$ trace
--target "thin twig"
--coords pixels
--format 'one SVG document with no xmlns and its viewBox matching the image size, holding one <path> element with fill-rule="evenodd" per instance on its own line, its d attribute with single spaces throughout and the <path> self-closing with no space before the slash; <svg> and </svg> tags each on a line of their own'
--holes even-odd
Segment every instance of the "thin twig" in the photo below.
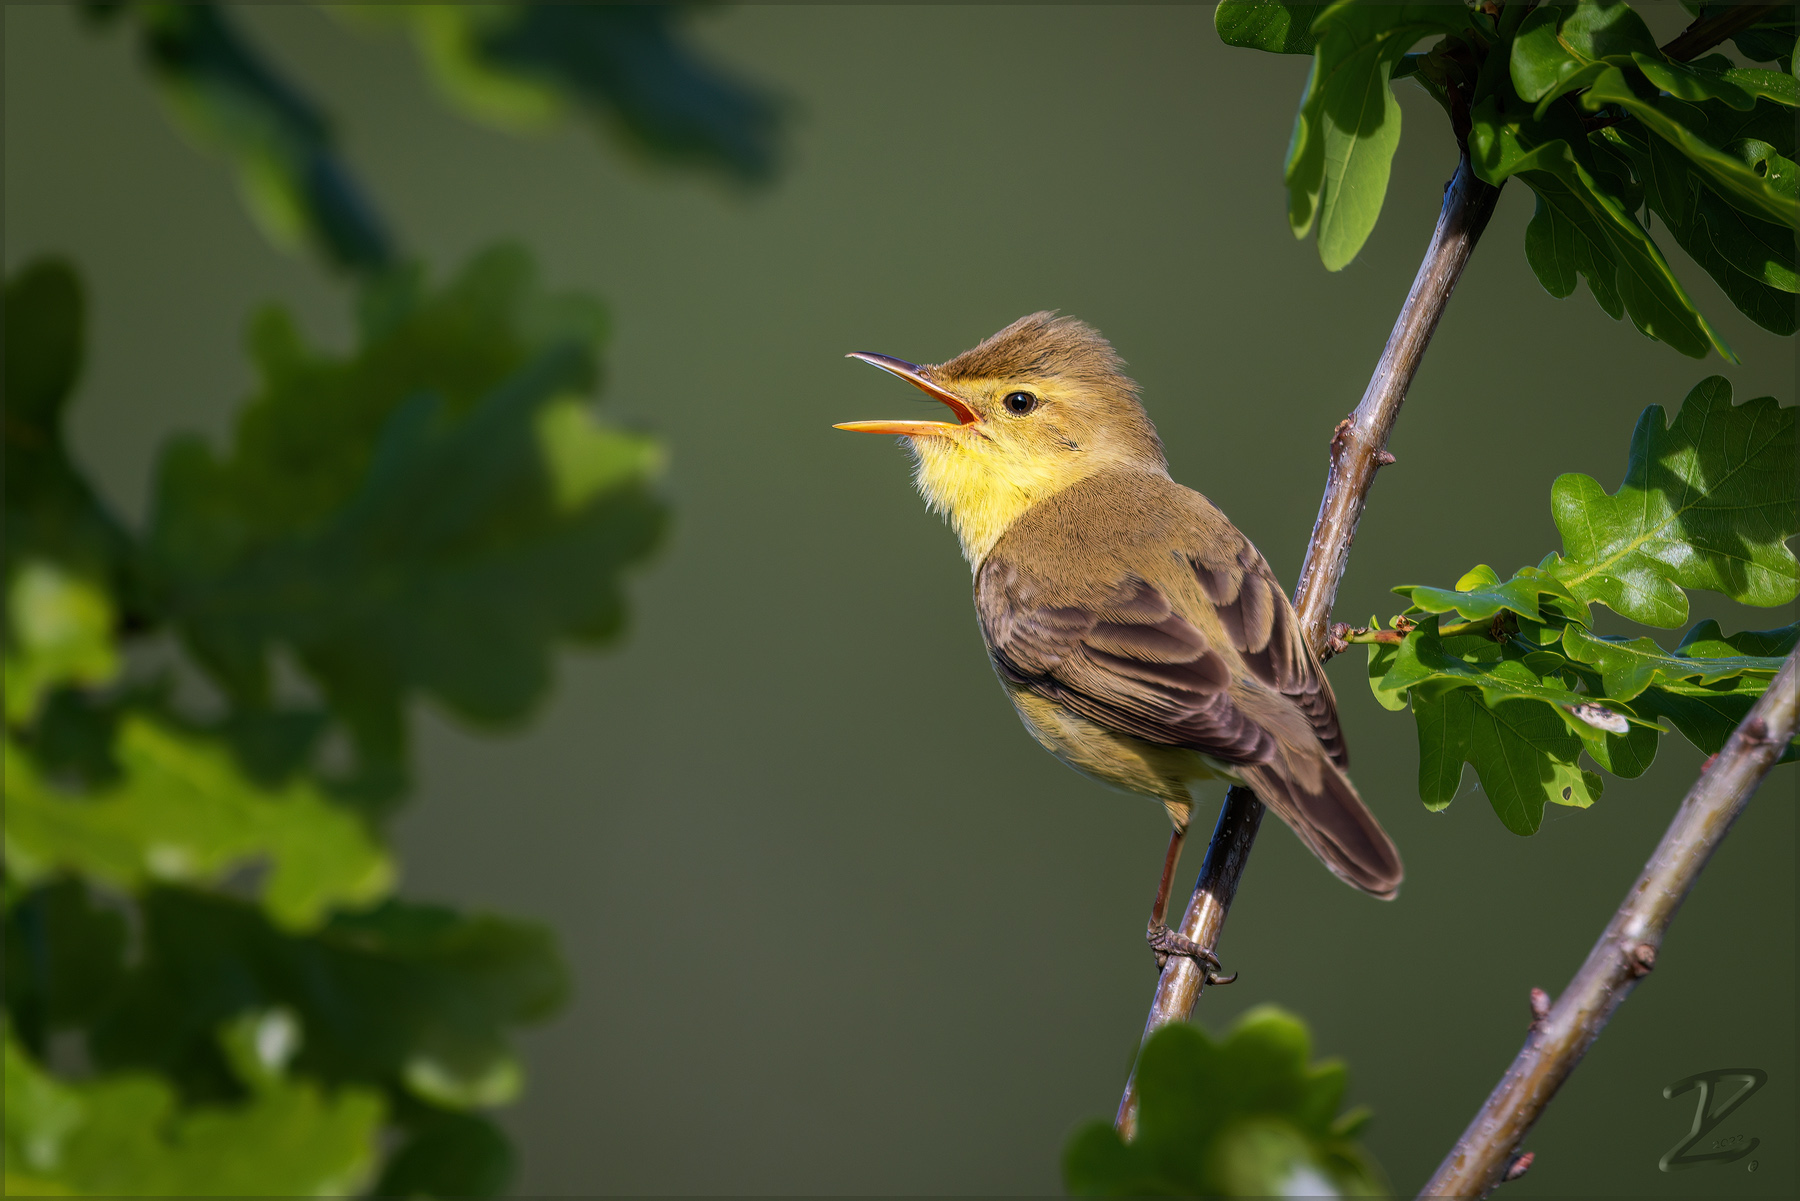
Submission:
<svg viewBox="0 0 1800 1201">
<path fill-rule="evenodd" d="M 1420 362 L 1474 246 L 1493 213 L 1500 189 L 1477 179 L 1465 154 L 1446 190 L 1436 229 L 1384 351 L 1358 407 L 1334 432 L 1328 480 L 1294 598 L 1303 633 L 1315 654 L 1326 646 L 1329 617 L 1347 561 L 1348 552 L 1378 469 L 1395 460 L 1386 451 L 1387 440 Z M 1216 946 L 1262 817 L 1263 805 L 1248 788 L 1230 788 L 1179 932 L 1209 949 Z M 1161 973 L 1144 1031 L 1145 1039 L 1166 1023 L 1188 1019 L 1204 986 L 1204 973 L 1190 957 L 1172 956 Z M 1128 1140 L 1136 1130 L 1135 1068 L 1125 1088 L 1114 1124 Z"/>
<path fill-rule="evenodd" d="M 1671 921 L 1701 872 L 1795 733 L 1800 650 L 1795 651 L 1720 753 L 1703 769 L 1635 884 L 1568 987 L 1544 1016 L 1535 1021 L 1521 1051 L 1420 1197 L 1483 1197 L 1497 1185 L 1526 1135 L 1632 988 L 1652 969 Z"/>
<path fill-rule="evenodd" d="M 1661 48 L 1665 55 L 1677 61 L 1690 61 L 1733 35 L 1750 27 L 1768 13 L 1783 6 L 1774 4 L 1751 4 L 1735 6 L 1709 18 L 1697 18 L 1679 35 Z"/>
</svg>

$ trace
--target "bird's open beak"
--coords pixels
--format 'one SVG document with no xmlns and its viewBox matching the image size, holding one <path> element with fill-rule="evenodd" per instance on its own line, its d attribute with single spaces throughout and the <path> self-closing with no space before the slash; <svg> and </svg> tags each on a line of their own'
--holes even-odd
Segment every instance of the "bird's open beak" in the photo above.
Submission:
<svg viewBox="0 0 1800 1201">
<path fill-rule="evenodd" d="M 975 424 L 979 419 L 962 399 L 937 384 L 918 366 L 890 356 L 866 352 L 853 352 L 846 356 L 864 361 L 902 378 L 949 407 L 958 419 L 957 423 L 919 420 L 856 421 L 837 424 L 834 428 L 853 431 L 912 436 L 942 435 Z"/>
</svg>

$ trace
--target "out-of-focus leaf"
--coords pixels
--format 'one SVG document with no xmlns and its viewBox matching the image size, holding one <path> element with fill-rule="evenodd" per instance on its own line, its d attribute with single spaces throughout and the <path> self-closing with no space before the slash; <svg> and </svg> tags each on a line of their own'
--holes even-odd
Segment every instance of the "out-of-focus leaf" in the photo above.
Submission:
<svg viewBox="0 0 1800 1201">
<path fill-rule="evenodd" d="M 1435 4 L 1383 5 L 1340 3 L 1322 10 L 1312 23 L 1316 44 L 1312 72 L 1297 115 L 1284 174 L 1290 198 L 1290 223 L 1296 237 L 1304 237 L 1318 221 L 1320 258 L 1328 270 L 1340 270 L 1356 256 L 1373 228 L 1383 202 L 1392 158 L 1400 136 L 1400 109 L 1388 81 L 1395 64 L 1422 37 L 1435 33 L 1454 34 L 1469 29 L 1471 17 L 1464 6 Z"/>
<path fill-rule="evenodd" d="M 213 1063 L 213 1031 L 247 1011 L 287 1010 L 295 1015 L 306 1035 L 292 1062 L 293 1071 L 336 1082 L 382 1082 L 441 1107 L 476 1108 L 510 1099 L 495 1082 L 518 1081 L 518 1063 L 506 1044 L 507 1028 L 541 1020 L 562 1004 L 569 983 L 549 932 L 534 925 L 393 900 L 363 914 L 338 913 L 324 927 L 304 935 L 289 934 L 271 925 L 257 908 L 225 897 L 157 887 L 142 898 L 145 955 L 110 1009 L 93 1027 L 89 1042 L 98 1061 L 110 1068 L 148 1068 L 204 1083 Z"/>
<path fill-rule="evenodd" d="M 513 128 L 539 126 L 573 104 L 653 158 L 714 167 L 743 180 L 765 180 L 775 167 L 779 109 L 768 95 L 706 61 L 678 35 L 691 4 L 643 5 L 533 3 L 512 5 L 421 4 L 347 6 L 371 19 L 408 23 L 441 85 L 461 106 L 483 119 Z"/>
<path fill-rule="evenodd" d="M 476 1114 L 443 1110 L 414 1104 L 400 1114 L 405 1138 L 392 1156 L 372 1193 L 381 1197 L 487 1197 L 503 1195 L 515 1169 L 515 1154 L 505 1135 L 491 1120 Z"/>
<path fill-rule="evenodd" d="M 23 893 L 8 911 L 5 935 L 5 1009 L 13 1028 L 28 1048 L 42 1055 L 52 1023 L 59 1026 L 81 1026 L 93 1022 L 113 1000 L 126 975 L 127 921 L 120 907 L 98 904 L 92 891 L 73 879 L 64 879 Z"/>
<path fill-rule="evenodd" d="M 1615 318 L 1628 311 L 1638 329 L 1695 358 L 1704 357 L 1709 347 L 1735 362 L 1735 355 L 1694 306 L 1646 230 L 1635 220 L 1625 202 L 1596 174 L 1584 134 L 1573 113 L 1555 108 L 1529 128 L 1505 118 L 1491 99 L 1474 110 L 1469 150 L 1477 175 L 1495 185 L 1517 173 L 1536 192 L 1538 205 L 1526 235 L 1527 260 L 1547 290 L 1560 297 L 1572 292 L 1577 271 L 1586 276 L 1597 301 Z"/>
<path fill-rule="evenodd" d="M 6 721 L 10 725 L 20 725 L 34 718 L 46 690 L 64 684 L 97 685 L 112 679 L 120 666 L 113 642 L 114 611 L 108 597 L 95 586 L 45 561 L 28 561 L 11 576 L 6 603 L 7 635 L 4 673 Z"/>
<path fill-rule="evenodd" d="M 49 561 L 96 582 L 120 596 L 133 552 L 131 539 L 72 462 L 64 438 L 63 415 L 79 374 L 83 353 L 84 299 L 75 270 L 62 259 L 46 258 L 32 261 L 7 280 L 4 298 L 4 564 L 8 581 L 25 560 Z"/>
<path fill-rule="evenodd" d="M 1594 478 L 1576 473 L 1559 477 L 1552 489 L 1552 508 L 1565 548 L 1552 573 L 1583 601 L 1597 601 L 1642 624 L 1672 629 L 1687 620 L 1688 604 L 1684 589 L 1705 588 L 1746 604 L 1772 606 L 1791 602 L 1800 588 L 1800 566 L 1785 541 L 1800 531 L 1800 503 L 1794 484 L 1796 469 L 1795 410 L 1764 396 L 1734 407 L 1730 382 L 1715 375 L 1690 391 L 1672 425 L 1659 404 L 1646 409 L 1634 431 L 1625 478 L 1618 492 L 1609 496 Z"/>
<path fill-rule="evenodd" d="M 1076 1196 L 1186 1195 L 1221 1196 L 1377 1195 L 1386 1191 L 1375 1166 L 1353 1140 L 1367 1116 L 1360 1110 L 1338 1116 L 1348 1075 L 1339 1061 L 1312 1064 L 1309 1031 L 1296 1017 L 1264 1006 L 1246 1013 L 1221 1043 L 1185 1022 L 1168 1025 L 1147 1040 L 1138 1060 L 1139 1131 L 1132 1143 L 1123 1142 L 1109 1122 L 1093 1122 L 1077 1131 L 1065 1147 L 1063 1165 L 1065 1188 Z"/>
<path fill-rule="evenodd" d="M 172 731 L 135 714 L 122 722 L 116 751 L 123 773 L 117 784 L 92 797 L 61 796 L 40 774 L 23 748 L 8 740 L 6 751 L 5 861 L 8 872 L 26 884 L 69 869 L 120 888 L 138 889 L 153 881 L 216 882 L 254 862 L 268 862 L 259 890 L 263 905 L 276 921 L 295 930 L 315 926 L 333 905 L 364 905 L 385 894 L 393 879 L 393 866 L 359 817 L 324 798 L 313 785 L 297 780 L 278 791 L 264 790 L 245 779 L 225 749 Z"/>
<path fill-rule="evenodd" d="M 360 758 L 362 795 L 377 801 L 393 796 L 402 782 L 403 702 L 411 691 L 424 689 L 470 719 L 497 722 L 519 719 L 548 686 L 550 645 L 559 637 L 597 643 L 615 634 L 624 618 L 619 574 L 647 554 L 660 532 L 664 508 L 649 492 L 662 455 L 652 438 L 599 425 L 578 398 L 593 379 L 602 315 L 592 302 L 537 297 L 523 253 L 506 249 L 483 255 L 443 291 L 429 294 L 416 280 L 391 282 L 367 299 L 362 344 L 344 359 L 307 350 L 283 318 L 265 318 L 254 342 L 265 385 L 240 422 L 231 452 L 220 458 L 197 440 L 176 444 L 162 462 L 151 545 L 161 584 L 186 643 L 241 708 L 267 704 L 270 652 L 288 645 L 353 736 Z"/>
<path fill-rule="evenodd" d="M 1599 799 L 1604 787 L 1600 776 L 1577 766 L 1583 743 L 1553 706 L 1526 699 L 1484 703 L 1475 689 L 1437 685 L 1412 689 L 1411 695 L 1419 735 L 1421 800 L 1433 811 L 1447 807 L 1458 791 L 1465 761 L 1475 766 L 1482 788 L 1503 825 L 1515 834 L 1530 835 L 1540 827 L 1545 803 L 1586 807 Z"/>
<path fill-rule="evenodd" d="M 380 220 L 337 153 L 329 120 L 307 96 L 280 75 L 250 44 L 221 5 L 201 3 L 138 3 L 127 7 L 139 20 L 144 53 L 173 114 L 196 141 L 233 161 L 245 201 L 268 235 L 280 245 L 308 244 L 339 267 L 360 272 L 382 268 L 394 258 L 391 241 Z"/>
<path fill-rule="evenodd" d="M 1318 4 L 1283 3 L 1278 0 L 1222 0 L 1215 9 L 1215 28 L 1222 41 L 1228 45 L 1285 54 L 1312 54 L 1316 43 L 1310 24 L 1320 11 Z"/>
<path fill-rule="evenodd" d="M 349 1088 L 328 1094 L 310 1082 L 271 1078 L 254 1089 L 249 1101 L 227 1106 L 181 1107 L 168 1083 L 150 1074 L 122 1074 L 71 1084 L 59 1081 L 30 1060 L 7 1029 L 5 1036 L 7 1194 L 149 1196 L 340 1195 L 357 1191 L 371 1174 L 377 1153 L 376 1137 L 385 1109 L 379 1095 L 367 1089 Z"/>
</svg>

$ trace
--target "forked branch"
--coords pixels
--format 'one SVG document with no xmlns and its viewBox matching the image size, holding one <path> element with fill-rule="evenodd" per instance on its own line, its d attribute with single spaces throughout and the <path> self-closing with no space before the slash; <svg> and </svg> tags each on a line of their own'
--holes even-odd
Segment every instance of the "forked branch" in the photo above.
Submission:
<svg viewBox="0 0 1800 1201">
<path fill-rule="evenodd" d="M 1465 153 L 1446 191 L 1436 228 L 1408 296 L 1359 405 L 1333 434 L 1327 484 L 1293 600 L 1303 632 L 1313 651 L 1323 657 L 1329 636 L 1328 623 L 1352 542 L 1378 469 L 1394 460 L 1385 447 L 1412 380 L 1471 253 L 1493 213 L 1500 189 L 1476 179 Z M 1263 805 L 1248 788 L 1230 788 L 1179 932 L 1206 948 L 1215 948 L 1263 815 Z M 1204 970 L 1188 957 L 1170 957 L 1160 976 L 1143 1035 L 1144 1039 L 1169 1022 L 1187 1020 L 1204 986 Z M 1135 1133 L 1137 1104 L 1134 1072 L 1126 1086 L 1114 1124 L 1127 1140 Z"/>
<path fill-rule="evenodd" d="M 1769 688 L 1692 787 L 1651 858 L 1566 990 L 1533 1025 L 1522 1050 L 1420 1197 L 1481 1197 L 1500 1183 L 1522 1140 L 1636 983 L 1652 969 L 1671 921 L 1701 872 L 1795 733 L 1800 651 L 1791 654 Z"/>
</svg>

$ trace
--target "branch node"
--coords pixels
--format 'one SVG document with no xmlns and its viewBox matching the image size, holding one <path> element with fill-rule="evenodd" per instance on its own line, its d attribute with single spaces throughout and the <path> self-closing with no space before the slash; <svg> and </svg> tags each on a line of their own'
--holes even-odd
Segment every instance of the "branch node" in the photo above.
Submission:
<svg viewBox="0 0 1800 1201">
<path fill-rule="evenodd" d="M 1509 1182 L 1519 1179 L 1528 1171 L 1535 1159 L 1535 1152 L 1525 1152 L 1510 1159 L 1501 1177 L 1502 1182 Z"/>
<path fill-rule="evenodd" d="M 1529 1001 L 1532 1018 L 1529 1028 L 1533 1033 L 1541 1033 L 1547 1026 L 1547 1022 L 1551 1009 L 1551 998 L 1545 990 L 1535 987 L 1530 990 Z"/>
<path fill-rule="evenodd" d="M 1346 417 L 1339 422 L 1335 428 L 1330 445 L 1330 455 L 1334 463 L 1340 459 L 1347 444 L 1347 439 L 1354 426 L 1354 417 Z"/>
<path fill-rule="evenodd" d="M 1386 450 L 1382 450 L 1376 455 L 1374 460 L 1375 464 L 1378 468 L 1393 464 L 1397 461 L 1396 456 Z"/>
<path fill-rule="evenodd" d="M 1753 717 L 1740 727 L 1741 736 L 1746 743 L 1759 744 L 1768 741 L 1768 732 L 1766 722 L 1761 717 Z"/>
<path fill-rule="evenodd" d="M 1627 968 L 1634 979 L 1641 979 L 1653 970 L 1657 956 L 1657 948 L 1649 943 L 1639 943 L 1627 953 Z"/>
</svg>

